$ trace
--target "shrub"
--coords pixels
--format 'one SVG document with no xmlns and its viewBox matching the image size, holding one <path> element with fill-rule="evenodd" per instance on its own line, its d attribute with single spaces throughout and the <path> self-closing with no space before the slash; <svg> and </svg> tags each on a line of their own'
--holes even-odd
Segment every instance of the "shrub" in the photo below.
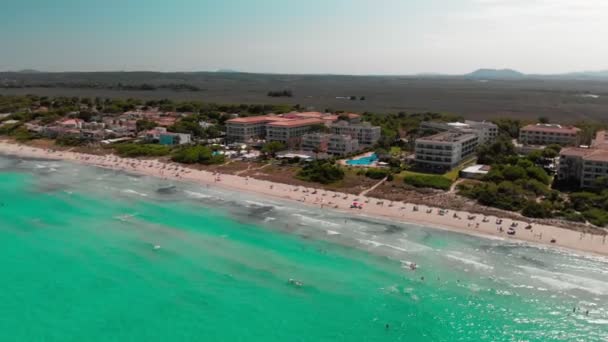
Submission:
<svg viewBox="0 0 608 342">
<path fill-rule="evenodd" d="M 591 223 L 597 226 L 602 227 L 608 225 L 608 212 L 605 211 L 597 208 L 593 208 L 582 213 L 585 218 Z"/>
<path fill-rule="evenodd" d="M 389 176 L 390 175 L 390 171 L 382 169 L 370 168 L 365 172 L 365 176 L 372 179 L 380 180 L 385 178 Z"/>
<path fill-rule="evenodd" d="M 170 154 L 171 150 L 169 147 L 160 145 L 150 144 L 144 144 L 126 143 L 122 144 L 113 145 L 118 155 L 125 157 L 153 157 L 164 156 Z"/>
<path fill-rule="evenodd" d="M 306 165 L 303 169 L 298 172 L 297 177 L 300 179 L 308 181 L 317 182 L 323 184 L 328 184 L 344 179 L 344 171 L 338 166 L 331 162 L 325 161 L 315 161 Z"/>
<path fill-rule="evenodd" d="M 443 190 L 449 190 L 452 184 L 452 181 L 442 176 L 434 175 L 409 175 L 404 178 L 404 182 L 415 187 L 422 188 L 431 188 Z"/>
<path fill-rule="evenodd" d="M 212 150 L 208 147 L 204 146 L 190 146 L 181 148 L 173 154 L 172 159 L 175 162 L 190 164 L 199 163 L 207 165 L 214 164 L 219 164 L 224 162 L 225 158 L 223 155 L 218 154 L 214 155 Z"/>
<path fill-rule="evenodd" d="M 86 140 L 79 137 L 71 136 L 61 136 L 56 139 L 56 143 L 61 146 L 73 146 L 71 147 L 77 146 L 81 146 L 87 143 L 87 141 Z"/>
<path fill-rule="evenodd" d="M 561 217 L 567 221 L 578 222 L 584 223 L 586 220 L 584 216 L 580 213 L 576 212 L 572 210 L 567 210 L 562 212 Z"/>
<path fill-rule="evenodd" d="M 530 201 L 523 207 L 522 214 L 527 217 L 536 218 L 547 218 L 551 217 L 551 211 L 549 206 L 532 201 Z"/>
</svg>

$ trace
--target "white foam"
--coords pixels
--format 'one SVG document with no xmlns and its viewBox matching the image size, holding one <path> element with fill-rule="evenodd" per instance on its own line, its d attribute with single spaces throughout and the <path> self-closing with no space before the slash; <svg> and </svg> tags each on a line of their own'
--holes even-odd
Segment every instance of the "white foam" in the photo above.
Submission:
<svg viewBox="0 0 608 342">
<path fill-rule="evenodd" d="M 196 192 L 185 190 L 184 193 L 193 198 L 200 199 L 211 198 L 212 196 Z"/>
<path fill-rule="evenodd" d="M 335 231 L 331 230 L 327 230 L 326 233 L 331 236 L 339 235 L 342 233 Z"/>
<path fill-rule="evenodd" d="M 340 225 L 336 223 L 328 221 L 317 219 L 303 215 L 299 214 L 294 214 L 292 215 L 298 217 L 303 221 L 309 223 L 320 224 L 318 225 L 324 226 L 339 227 Z"/>
<path fill-rule="evenodd" d="M 493 270 L 494 268 L 493 266 L 485 264 L 476 260 L 472 257 L 470 256 L 456 255 L 452 253 L 445 255 L 449 258 L 463 263 L 475 267 L 473 268 L 484 270 Z"/>
<path fill-rule="evenodd" d="M 245 202 L 252 205 L 256 206 L 265 207 L 272 206 L 266 203 L 254 201 L 248 200 L 245 201 Z"/>
<path fill-rule="evenodd" d="M 525 270 L 531 274 L 531 278 L 540 281 L 554 289 L 561 290 L 582 290 L 597 295 L 608 295 L 608 283 L 606 282 L 591 278 L 570 274 L 558 272 L 553 272 L 527 266 L 519 266 L 520 268 Z"/>
<path fill-rule="evenodd" d="M 126 190 L 122 190 L 122 192 L 128 194 L 132 194 L 137 195 L 143 197 L 148 197 L 148 195 L 147 194 L 141 193 L 131 189 L 124 189 Z"/>
<path fill-rule="evenodd" d="M 357 241 L 362 244 L 366 245 L 370 245 L 376 247 L 380 247 L 385 245 L 381 243 L 376 241 L 370 240 L 358 239 Z"/>
</svg>

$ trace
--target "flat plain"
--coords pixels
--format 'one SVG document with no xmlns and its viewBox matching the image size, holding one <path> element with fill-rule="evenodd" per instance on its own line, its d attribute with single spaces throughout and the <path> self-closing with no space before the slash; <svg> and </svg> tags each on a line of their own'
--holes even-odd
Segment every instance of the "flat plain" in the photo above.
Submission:
<svg viewBox="0 0 608 342">
<path fill-rule="evenodd" d="M 491 119 L 505 117 L 534 121 L 541 115 L 557 122 L 600 121 L 608 120 L 608 81 L 596 80 L 569 80 L 532 78 L 513 80 L 483 80 L 458 77 L 366 76 L 309 75 L 292 75 L 206 72 L 180 73 L 136 72 L 46 73 L 6 73 L 0 73 L 0 94 L 31 94 L 51 96 L 74 96 L 91 97 L 190 100 L 228 104 L 298 104 L 305 108 L 317 110 L 341 110 L 359 112 L 390 113 L 407 112 L 442 112 L 458 114 L 470 119 Z M 293 97 L 268 97 L 268 91 L 281 91 L 287 89 L 293 91 Z M 167 85 L 182 85 L 195 86 L 197 90 L 174 90 L 160 87 Z M 128 87 L 138 88 L 143 85 L 151 85 L 154 90 L 124 89 Z"/>
</svg>

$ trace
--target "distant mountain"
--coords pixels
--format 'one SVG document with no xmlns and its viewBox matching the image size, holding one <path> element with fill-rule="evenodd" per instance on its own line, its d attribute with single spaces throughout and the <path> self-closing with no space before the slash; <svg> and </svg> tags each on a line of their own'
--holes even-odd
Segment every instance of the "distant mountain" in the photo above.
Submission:
<svg viewBox="0 0 608 342">
<path fill-rule="evenodd" d="M 30 74 L 41 73 L 43 72 L 38 70 L 32 69 L 24 69 L 17 72 L 19 73 Z"/>
<path fill-rule="evenodd" d="M 231 69 L 219 69 L 215 72 L 220 73 L 241 73 L 241 71 L 239 71 Z"/>
<path fill-rule="evenodd" d="M 476 79 L 500 79 L 507 80 L 522 79 L 526 77 L 526 75 L 520 72 L 510 69 L 479 69 L 471 73 L 463 75 L 465 78 Z"/>
</svg>

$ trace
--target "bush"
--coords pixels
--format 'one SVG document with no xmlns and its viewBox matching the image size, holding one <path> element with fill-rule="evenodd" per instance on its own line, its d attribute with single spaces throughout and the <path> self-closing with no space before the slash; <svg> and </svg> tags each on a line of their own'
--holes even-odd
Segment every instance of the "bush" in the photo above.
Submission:
<svg viewBox="0 0 608 342">
<path fill-rule="evenodd" d="M 567 210 L 562 212 L 561 217 L 567 221 L 578 222 L 584 223 L 586 221 L 585 217 L 581 214 L 572 210 Z"/>
<path fill-rule="evenodd" d="M 431 188 L 443 190 L 449 190 L 452 184 L 452 181 L 442 176 L 432 175 L 409 175 L 404 178 L 404 182 L 415 187 L 420 188 Z"/>
<path fill-rule="evenodd" d="M 145 144 L 126 143 L 114 145 L 117 154 L 123 157 L 153 157 L 164 156 L 170 154 L 171 150 L 169 147 L 160 145 L 150 144 Z"/>
<path fill-rule="evenodd" d="M 344 171 L 338 166 L 331 162 L 323 161 L 314 161 L 305 166 L 302 170 L 299 171 L 297 177 L 302 180 L 316 182 L 323 184 L 328 184 L 344 179 Z"/>
<path fill-rule="evenodd" d="M 523 207 L 522 214 L 527 217 L 534 218 L 547 218 L 551 217 L 551 211 L 549 206 L 541 204 L 536 202 L 530 201 Z"/>
<path fill-rule="evenodd" d="M 390 175 L 390 171 L 382 169 L 370 168 L 365 172 L 365 176 L 372 179 L 380 180 L 385 178 L 389 176 Z"/>
<path fill-rule="evenodd" d="M 212 150 L 208 147 L 204 146 L 190 146 L 188 147 L 184 147 L 180 149 L 173 154 L 172 159 L 175 162 L 190 164 L 199 163 L 207 165 L 216 164 L 220 164 L 224 162 L 225 158 L 223 155 L 218 154 L 214 155 Z"/>
<path fill-rule="evenodd" d="M 87 142 L 86 140 L 79 137 L 71 136 L 61 136 L 56 139 L 56 143 L 61 146 L 70 146 L 72 147 L 85 145 Z"/>
<path fill-rule="evenodd" d="M 605 211 L 597 208 L 593 208 L 582 213 L 585 218 L 591 223 L 597 226 L 602 227 L 608 225 L 608 212 Z"/>
<path fill-rule="evenodd" d="M 19 127 L 11 132 L 10 135 L 14 138 L 19 142 L 24 142 L 36 138 L 36 136 L 31 133 L 24 127 Z"/>
</svg>

